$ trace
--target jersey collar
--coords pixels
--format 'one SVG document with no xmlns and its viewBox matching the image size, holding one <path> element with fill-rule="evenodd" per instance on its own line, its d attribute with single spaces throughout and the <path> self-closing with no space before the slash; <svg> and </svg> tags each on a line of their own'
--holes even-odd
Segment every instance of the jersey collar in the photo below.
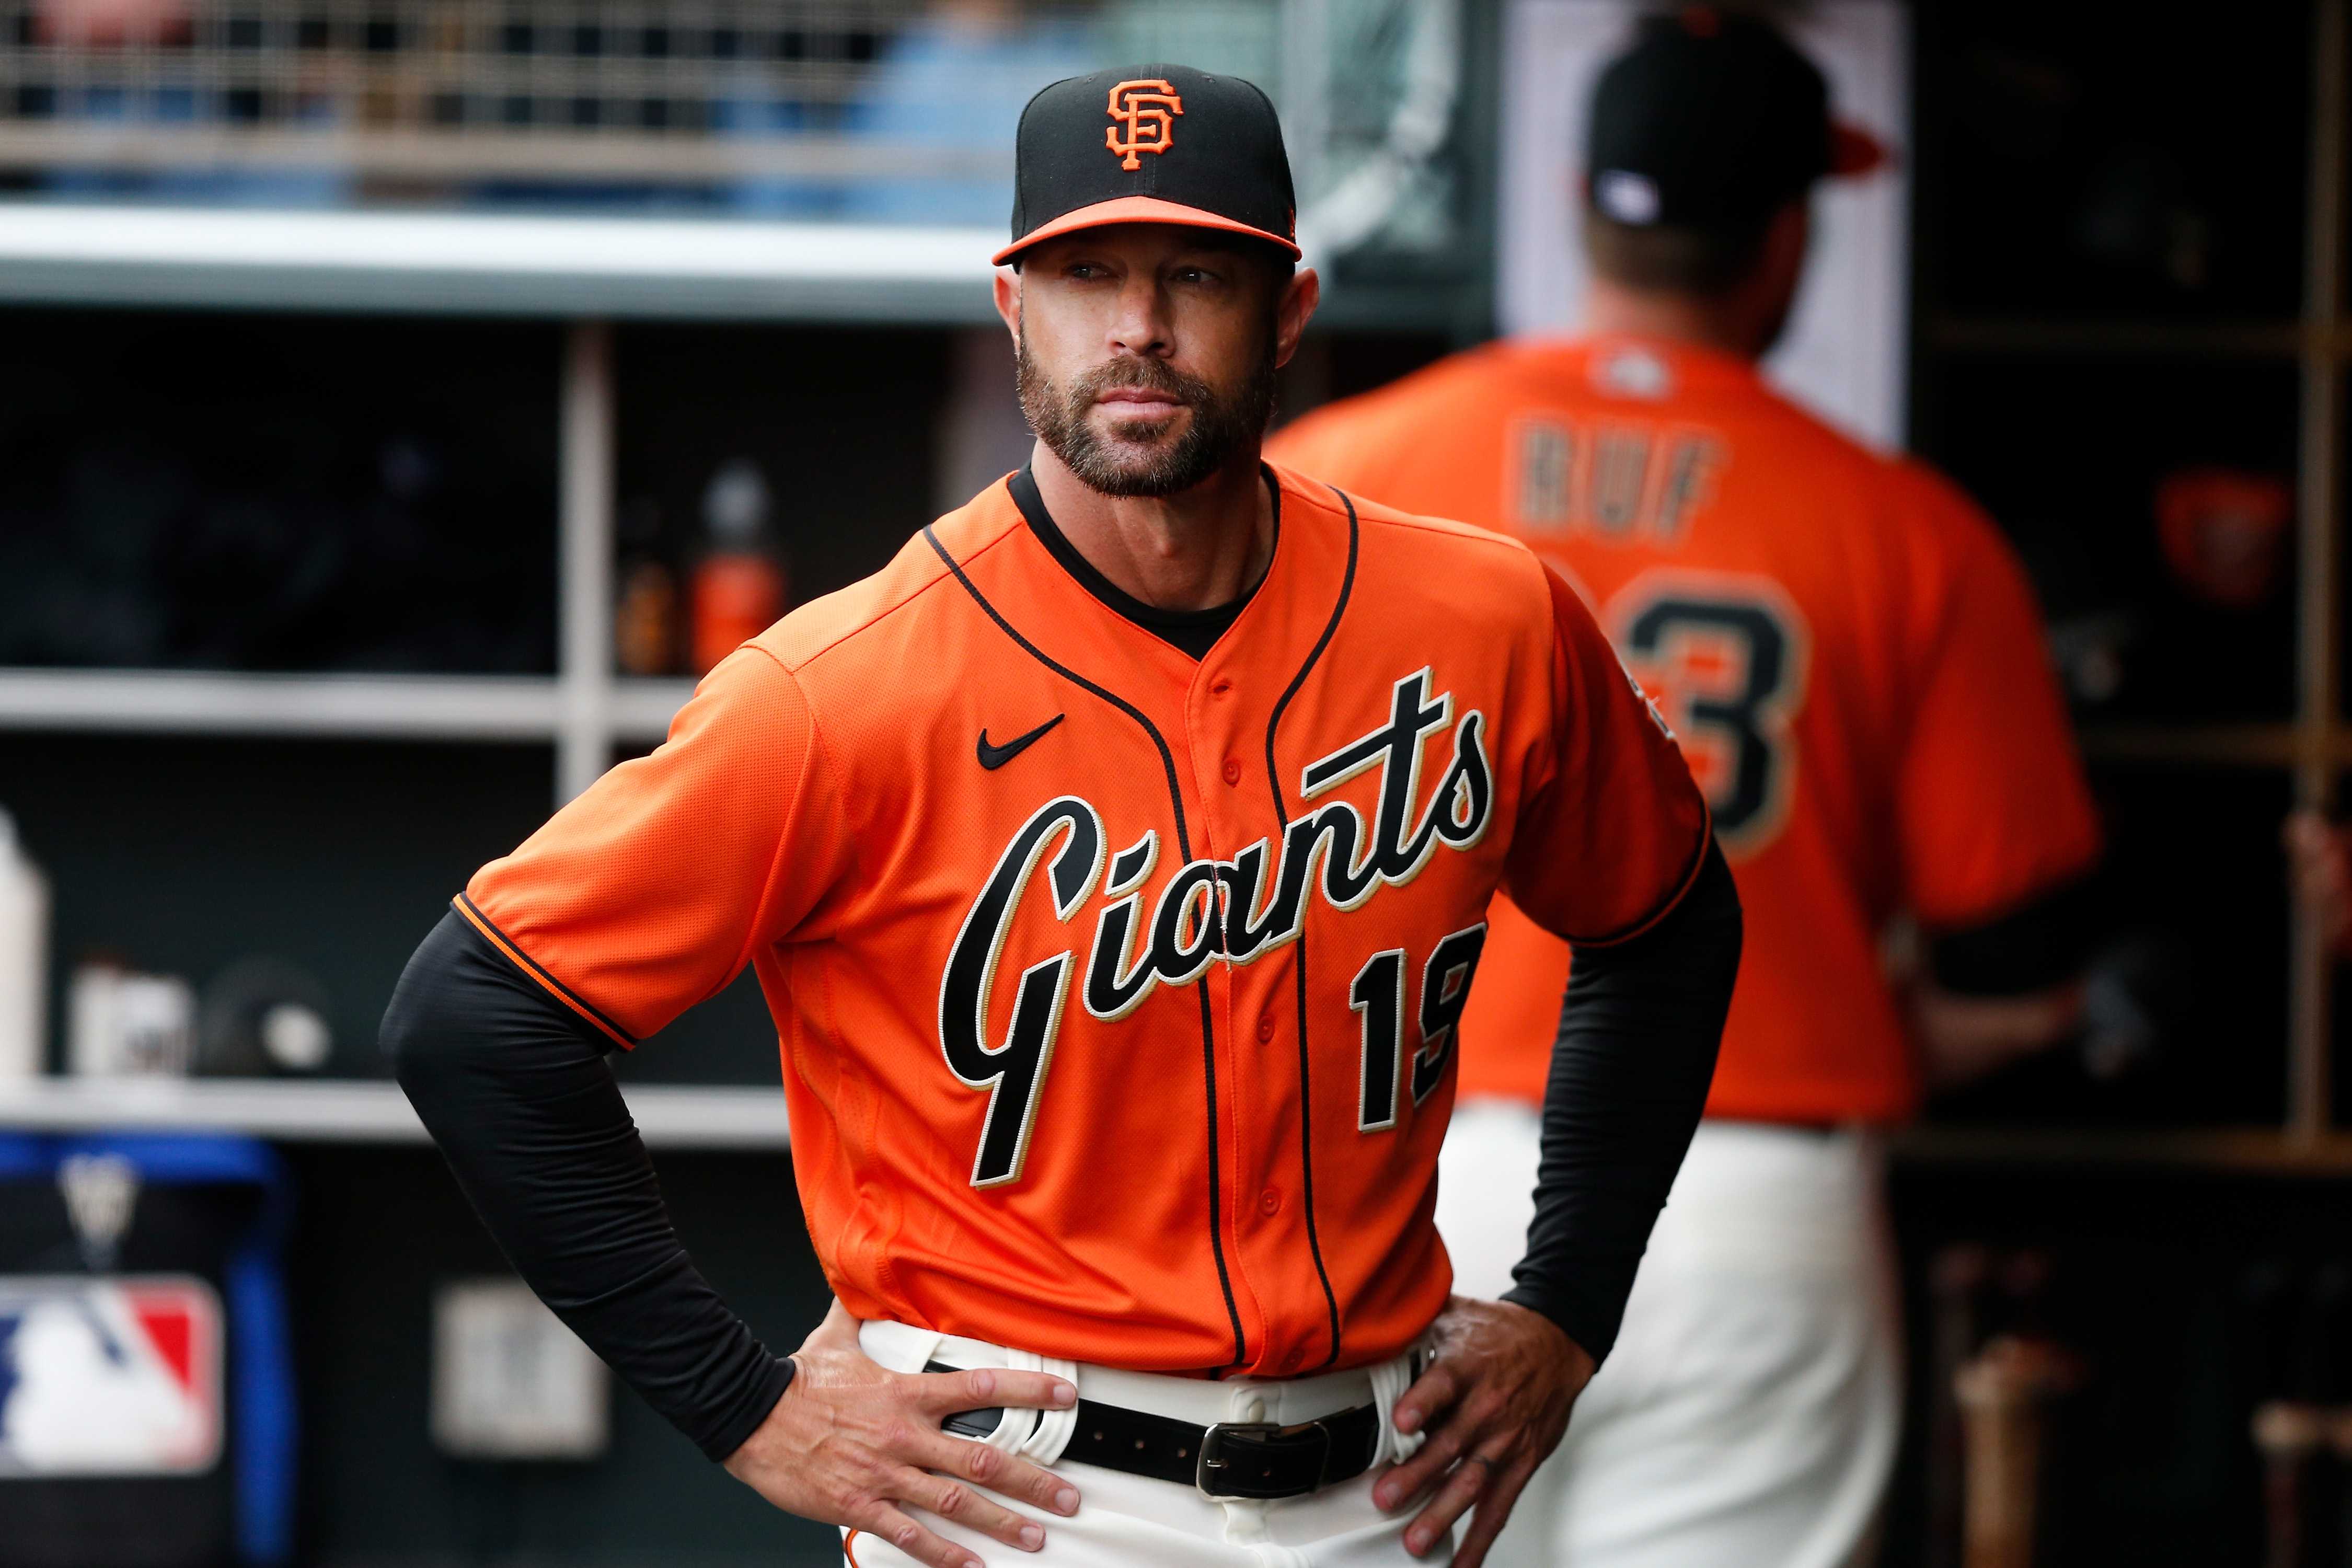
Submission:
<svg viewBox="0 0 2352 1568">
<path fill-rule="evenodd" d="M 1055 562 L 1093 598 L 1123 618 L 1200 661 L 1239 617 L 1273 572 L 1272 562 L 1281 552 L 1282 489 L 1272 468 L 1261 463 L 1261 474 L 1273 508 L 1274 537 L 1266 571 L 1236 598 L 1220 605 L 1193 610 L 1171 609 L 1146 604 L 1116 585 L 1071 543 L 1050 515 L 1028 465 L 1006 480 L 1010 495 L 1028 527 Z"/>
</svg>

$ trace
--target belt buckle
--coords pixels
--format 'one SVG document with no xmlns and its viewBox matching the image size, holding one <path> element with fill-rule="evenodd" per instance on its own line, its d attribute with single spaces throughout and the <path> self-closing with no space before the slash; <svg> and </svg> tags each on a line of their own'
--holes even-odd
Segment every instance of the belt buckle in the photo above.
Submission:
<svg viewBox="0 0 2352 1568">
<path fill-rule="evenodd" d="M 1332 1438 L 1329 1430 L 1318 1420 L 1287 1427 L 1271 1422 L 1212 1424 L 1203 1429 L 1195 1482 L 1197 1489 L 1212 1499 L 1235 1498 L 1275 1500 L 1304 1495 L 1316 1489 L 1328 1465 Z M 1276 1483 L 1267 1461 L 1276 1455 L 1303 1464 L 1312 1453 L 1303 1484 Z M 1253 1457 L 1237 1451 L 1239 1446 L 1258 1445 L 1260 1452 Z"/>
</svg>

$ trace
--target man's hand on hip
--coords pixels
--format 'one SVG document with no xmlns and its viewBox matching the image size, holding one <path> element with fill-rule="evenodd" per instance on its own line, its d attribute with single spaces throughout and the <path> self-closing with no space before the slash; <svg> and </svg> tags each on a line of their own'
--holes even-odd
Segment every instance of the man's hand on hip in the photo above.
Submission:
<svg viewBox="0 0 2352 1568">
<path fill-rule="evenodd" d="M 990 1407 L 1067 1408 L 1076 1397 L 1071 1383 L 1042 1373 L 980 1368 L 949 1373 L 895 1374 L 866 1356 L 859 1348 L 856 1321 L 837 1303 L 793 1359 L 798 1368 L 792 1383 L 761 1427 L 724 1462 L 728 1471 L 784 1511 L 875 1535 L 934 1568 L 981 1568 L 978 1558 L 912 1520 L 904 1509 L 916 1507 L 1027 1552 L 1043 1547 L 1043 1527 L 985 1497 L 978 1487 L 1065 1516 L 1076 1512 L 1079 1495 L 1065 1479 L 989 1445 L 942 1433 L 941 1419 L 958 1411 Z"/>
<path fill-rule="evenodd" d="M 1456 1296 L 1433 1325 L 1433 1362 L 1397 1402 L 1391 1417 L 1399 1432 L 1426 1432 L 1423 1447 L 1376 1482 L 1373 1500 L 1384 1510 L 1398 1507 L 1437 1485 L 1437 1491 L 1406 1530 L 1405 1545 L 1415 1556 L 1427 1552 L 1475 1505 L 1471 1524 L 1453 1561 L 1455 1568 L 1478 1568 L 1531 1475 L 1560 1441 L 1575 1401 L 1596 1370 L 1593 1359 L 1547 1317 L 1519 1306 Z"/>
</svg>

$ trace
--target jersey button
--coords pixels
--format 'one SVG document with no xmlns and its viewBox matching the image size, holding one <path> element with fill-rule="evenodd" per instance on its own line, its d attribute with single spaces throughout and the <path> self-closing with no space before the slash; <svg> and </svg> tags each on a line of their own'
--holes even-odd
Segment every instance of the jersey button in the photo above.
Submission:
<svg viewBox="0 0 2352 1568">
<path fill-rule="evenodd" d="M 1296 1372 L 1301 1362 L 1303 1353 L 1296 1347 L 1285 1352 L 1279 1359 L 1277 1370 L 1286 1374 Z"/>
<path fill-rule="evenodd" d="M 1281 1205 L 1281 1194 L 1276 1188 L 1268 1187 L 1261 1193 L 1258 1202 L 1260 1212 L 1266 1216 L 1273 1216 L 1279 1211 Z"/>
<path fill-rule="evenodd" d="M 1242 767 L 1238 760 L 1227 759 L 1223 766 L 1223 777 L 1229 786 L 1239 784 L 1242 775 Z"/>
<path fill-rule="evenodd" d="M 1213 696 L 1222 697 L 1229 695 L 1234 688 L 1234 683 L 1228 679 L 1220 679 L 1213 684 L 1210 689 Z"/>
<path fill-rule="evenodd" d="M 1271 1012 L 1261 1016 L 1257 1025 L 1257 1037 L 1261 1043 L 1272 1042 L 1276 1030 L 1276 1023 Z"/>
</svg>

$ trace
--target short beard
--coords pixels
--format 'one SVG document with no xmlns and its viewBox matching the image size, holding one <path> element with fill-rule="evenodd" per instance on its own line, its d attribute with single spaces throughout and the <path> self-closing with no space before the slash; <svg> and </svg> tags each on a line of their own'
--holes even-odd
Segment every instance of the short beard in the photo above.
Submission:
<svg viewBox="0 0 2352 1568">
<path fill-rule="evenodd" d="M 1265 352 L 1235 394 L 1226 398 L 1207 382 L 1176 371 L 1159 360 L 1132 359 L 1107 363 L 1082 374 L 1065 392 L 1032 359 L 1024 332 L 1017 346 L 1017 390 L 1024 415 L 1041 440 L 1086 486 L 1106 496 L 1159 498 L 1191 490 L 1260 442 L 1275 411 L 1277 395 L 1274 342 L 1270 332 Z M 1137 386 L 1174 395 L 1191 414 L 1181 435 L 1170 438 L 1164 429 L 1174 418 L 1122 420 L 1099 432 L 1088 418 L 1101 392 L 1113 386 Z"/>
</svg>

